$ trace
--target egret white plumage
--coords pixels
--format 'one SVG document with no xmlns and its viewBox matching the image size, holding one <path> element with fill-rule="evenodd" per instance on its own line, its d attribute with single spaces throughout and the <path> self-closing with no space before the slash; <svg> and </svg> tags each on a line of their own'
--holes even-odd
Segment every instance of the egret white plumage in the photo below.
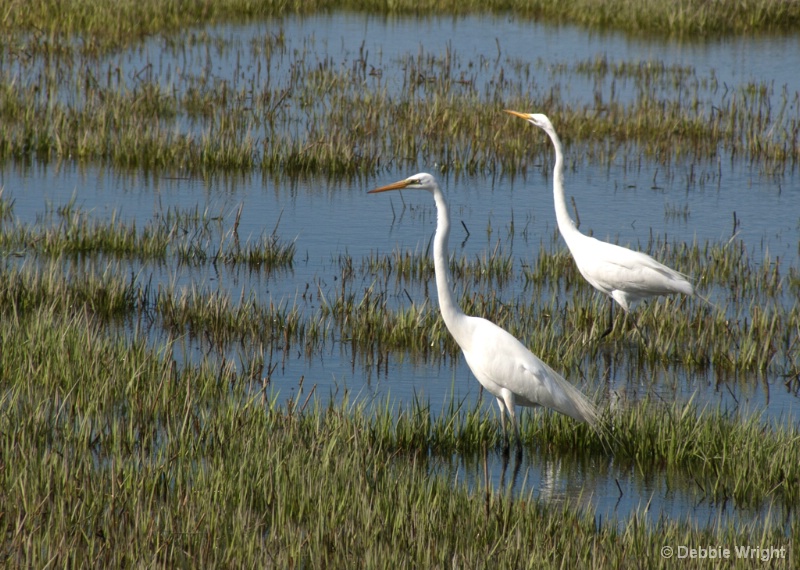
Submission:
<svg viewBox="0 0 800 570">
<path fill-rule="evenodd" d="M 543 114 L 532 114 L 506 110 L 505 112 L 525 120 L 545 131 L 554 145 L 556 158 L 553 174 L 553 189 L 556 215 L 558 228 L 568 247 L 582 276 L 596 289 L 610 297 L 610 323 L 601 338 L 609 334 L 613 328 L 613 301 L 617 302 L 627 314 L 639 300 L 676 293 L 694 295 L 694 287 L 686 276 L 657 261 L 647 254 L 596 239 L 581 233 L 570 216 L 567 207 L 563 180 L 564 176 L 564 161 L 562 144 L 549 118 Z"/>
<path fill-rule="evenodd" d="M 373 193 L 405 189 L 427 190 L 432 194 L 437 208 L 437 226 L 433 249 L 436 284 L 440 311 L 447 328 L 461 349 L 469 367 L 482 386 L 495 397 L 500 410 L 503 434 L 508 447 L 505 413 L 510 416 L 520 448 L 521 441 L 515 406 L 543 406 L 594 426 L 599 422 L 596 408 L 580 391 L 533 354 L 515 337 L 497 325 L 483 318 L 466 315 L 457 304 L 451 289 L 448 262 L 448 242 L 450 231 L 450 220 L 446 201 L 434 177 L 426 173 L 420 173 L 400 181 L 369 191 Z"/>
</svg>

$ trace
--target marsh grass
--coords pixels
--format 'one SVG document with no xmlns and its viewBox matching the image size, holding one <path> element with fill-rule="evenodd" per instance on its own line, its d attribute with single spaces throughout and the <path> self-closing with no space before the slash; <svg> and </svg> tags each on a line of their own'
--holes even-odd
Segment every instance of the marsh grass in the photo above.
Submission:
<svg viewBox="0 0 800 570">
<path fill-rule="evenodd" d="M 269 269 L 274 268 L 291 268 L 294 261 L 295 247 L 293 242 L 283 242 L 277 234 L 274 232 L 268 235 L 262 234 L 256 242 L 249 241 L 243 248 L 236 239 L 219 252 L 217 257 L 227 264 L 235 264 L 242 263 L 254 268 L 264 267 Z"/>
<path fill-rule="evenodd" d="M 627 463 L 644 474 L 664 468 L 673 472 L 686 474 L 716 501 L 730 501 L 738 507 L 760 507 L 774 500 L 787 504 L 796 504 L 800 498 L 798 493 L 800 472 L 794 466 L 797 458 L 800 434 L 792 423 L 765 428 L 763 419 L 755 415 L 745 416 L 716 409 L 701 408 L 691 402 L 667 404 L 645 401 L 611 414 L 608 445 L 616 459 Z M 550 436 L 545 428 L 541 436 L 546 442 Z M 771 437 L 762 439 L 766 428 Z"/>
<path fill-rule="evenodd" d="M 785 296 L 785 288 L 791 284 L 793 269 L 785 270 L 768 256 L 756 263 L 741 242 L 672 244 L 656 236 L 639 248 L 694 278 L 701 294 L 724 301 L 718 305 L 701 299 L 667 298 L 640 305 L 628 319 L 620 310 L 615 313 L 615 333 L 605 342 L 614 343 L 636 334 L 631 321 L 634 317 L 653 342 L 641 348 L 641 358 L 650 363 L 679 363 L 692 370 L 734 371 L 776 369 L 792 374 L 800 365 L 795 348 L 798 344 L 798 311 Z M 535 259 L 510 276 L 510 282 L 522 285 L 513 301 L 481 270 L 471 275 L 484 277 L 479 282 L 462 277 L 454 279 L 460 304 L 466 313 L 490 319 L 526 341 L 532 350 L 545 360 L 561 362 L 565 369 L 574 370 L 585 356 L 585 351 L 599 349 L 598 338 L 607 326 L 607 298 L 596 293 L 582 278 L 568 253 L 556 240 L 547 246 L 542 244 Z M 450 340 L 436 313 L 436 298 L 431 294 L 399 308 L 388 301 L 395 296 L 391 283 L 400 289 L 406 274 L 431 281 L 430 262 L 416 255 L 395 253 L 382 256 L 372 255 L 360 265 L 387 288 L 383 295 L 373 289 L 363 296 L 364 304 L 359 304 L 357 293 L 349 292 L 347 303 L 337 303 L 336 318 L 350 323 L 353 328 L 371 332 L 362 338 L 369 341 L 379 338 L 377 330 L 394 330 L 394 315 L 415 316 L 403 330 L 400 342 L 379 346 L 406 347 L 414 353 L 429 344 L 438 345 L 454 357 L 459 348 Z"/>
<path fill-rule="evenodd" d="M 0 273 L 0 305 L 25 313 L 47 307 L 60 313 L 68 313 L 74 311 L 84 311 L 106 320 L 123 319 L 135 311 L 145 300 L 146 296 L 133 279 L 120 277 L 120 271 L 111 264 L 105 266 L 103 270 L 66 265 L 57 259 L 40 267 L 27 263 L 20 266 L 12 265 L 5 268 Z"/>
<path fill-rule="evenodd" d="M 788 559 L 777 559 L 773 567 L 790 567 L 797 561 L 797 530 L 726 524 L 700 529 L 682 522 L 645 522 L 636 515 L 626 522 L 596 520 L 590 511 L 569 502 L 555 504 L 490 488 L 471 489 L 431 470 L 431 457 L 448 458 L 455 452 L 476 458 L 499 441 L 497 425 L 478 409 L 466 409 L 455 400 L 435 417 L 423 402 L 398 409 L 387 402 L 369 406 L 346 399 L 337 404 L 281 402 L 277 393 L 265 399 L 226 362 L 176 366 L 168 345 L 156 349 L 139 340 L 105 333 L 87 313 L 63 317 L 47 305 L 21 314 L 4 302 L 0 333 L 0 378 L 4 387 L 0 405 L 0 452 L 3 466 L 3 545 L 5 563 L 26 567 L 65 562 L 90 565 L 164 564 L 249 565 L 264 563 L 321 565 L 450 564 L 482 565 L 487 559 L 502 567 L 530 563 L 532 549 L 539 553 L 538 563 L 551 565 L 567 559 L 597 567 L 627 565 L 627 561 L 648 559 L 659 565 L 658 550 L 666 544 L 748 544 L 789 547 Z M 549 454 L 576 453 L 602 454 L 604 446 L 639 470 L 688 469 L 709 498 L 727 498 L 747 504 L 772 500 L 796 505 L 797 432 L 792 428 L 768 426 L 689 406 L 648 406 L 620 410 L 611 420 L 613 437 L 607 441 L 553 414 L 537 414 L 523 425 L 527 445 L 546 445 Z"/>
<path fill-rule="evenodd" d="M 387 365 L 391 358 L 454 359 L 459 356 L 430 295 L 432 268 L 427 253 L 376 253 L 361 261 L 343 255 L 335 263 L 336 287 L 308 284 L 316 300 L 273 301 L 248 292 L 144 282 L 130 266 L 171 263 L 205 266 L 221 263 L 254 271 L 291 270 L 296 250 L 274 231 L 240 243 L 238 232 L 209 211 L 170 209 L 141 226 L 116 214 L 98 220 L 71 200 L 30 226 L 14 220 L 14 202 L 0 189 L 0 519 L 3 563 L 14 567 L 75 566 L 339 566 L 520 566 L 675 567 L 659 555 L 662 545 L 747 544 L 790 548 L 772 567 L 798 567 L 800 547 L 796 518 L 777 526 L 722 522 L 702 528 L 680 521 L 649 522 L 642 512 L 623 522 L 599 520 L 577 500 L 555 505 L 509 489 L 456 484 L 437 467 L 461 460 L 477 464 L 500 449 L 496 415 L 452 399 L 439 411 L 421 400 L 405 405 L 316 398 L 314 388 L 287 396 L 270 388 L 274 362 L 296 347 L 309 359 L 326 343 L 343 342 L 353 354 Z M 725 156 L 757 162 L 763 172 L 780 178 L 799 159 L 797 97 L 764 84 L 723 87 L 689 67 L 597 59 L 542 68 L 536 62 L 471 62 L 490 78 L 484 85 L 461 73 L 454 52 L 400 56 L 400 91 L 390 91 L 364 52 L 356 62 L 315 61 L 305 49 L 289 52 L 282 30 L 249 47 L 271 73 L 239 74 L 238 85 L 188 73 L 168 88 L 156 82 L 151 66 L 128 73 L 103 58 L 163 32 L 164 50 L 204 44 L 212 55 L 239 48 L 205 29 L 183 33 L 184 27 L 330 8 L 381 9 L 351 2 L 270 3 L 215 2 L 61 2 L 39 1 L 9 5 L 3 14 L 5 70 L 18 68 L 28 82 L 6 70 L 0 82 L 0 160 L 24 163 L 62 160 L 189 176 L 231 170 L 267 175 L 353 177 L 423 162 L 449 173 L 529 175 L 547 158 L 548 146 L 499 112 L 507 106 L 551 113 L 571 155 L 598 163 L 656 161 L 668 177 L 672 162 L 707 163 Z M 570 377 L 596 382 L 590 361 L 621 346 L 637 374 L 655 368 L 706 371 L 752 384 L 765 369 L 796 385 L 800 362 L 799 270 L 767 255 L 756 263 L 743 242 L 672 244 L 656 235 L 639 247 L 695 278 L 716 305 L 679 297 L 642 306 L 635 316 L 655 341 L 649 347 L 629 340 L 635 332 L 618 313 L 613 337 L 598 343 L 591 336 L 604 327 L 605 303 L 581 278 L 556 235 L 520 271 L 500 243 L 481 258 L 451 260 L 461 307 L 501 324 Z M 799 503 L 797 427 L 695 405 L 644 400 L 631 407 L 612 399 L 601 434 L 550 412 L 524 416 L 525 450 L 629 469 L 644 479 L 664 473 L 705 500 L 762 512 L 771 505 L 794 513 Z M 527 16 L 638 32 L 703 33 L 784 29 L 797 23 L 793 5 L 762 0 L 737 3 L 598 3 L 526 3 Z M 558 83 L 574 72 L 631 91 L 630 101 L 602 91 L 583 107 L 562 101 Z M 454 9 L 452 4 L 399 2 L 395 13 L 431 14 Z M 172 343 L 188 335 L 201 349 L 194 361 L 176 361 Z M 465 2 L 457 11 L 507 9 L 507 4 Z M 554 85 L 545 92 L 530 79 L 538 72 Z M 752 568 L 753 561 L 732 559 L 720 566 Z M 691 174 L 687 186 L 719 183 Z M 520 282 L 522 292 L 516 299 L 504 294 Z M 247 356 L 236 363 L 226 355 L 236 350 Z"/>
<path fill-rule="evenodd" d="M 671 568 L 657 553 L 664 544 L 728 544 L 789 545 L 792 558 L 774 565 L 796 566 L 797 530 L 729 524 L 700 529 L 683 522 L 601 521 L 575 503 L 552 505 L 499 489 L 471 489 L 437 473 L 430 458 L 478 457 L 484 447 L 496 454 L 499 437 L 497 419 L 483 408 L 463 410 L 457 402 L 436 416 L 422 402 L 410 408 L 279 404 L 276 396 L 253 396 L 252 371 L 240 376 L 224 363 L 176 366 L 166 348 L 157 353 L 143 342 L 105 336 L 96 320 L 104 313 L 130 313 L 142 295 L 169 335 L 189 333 L 220 347 L 248 338 L 293 345 L 309 335 L 310 322 L 361 349 L 435 356 L 458 353 L 438 317 L 433 301 L 392 307 L 383 291 L 363 292 L 349 286 L 329 295 L 330 311 L 308 316 L 292 306 L 271 307 L 258 299 L 198 289 L 165 289 L 153 298 L 112 273 L 96 282 L 65 275 L 56 267 L 37 273 L 31 268 L 9 275 L 3 287 L 1 435 L 4 472 L 2 494 L 5 562 L 12 566 L 77 565 L 257 565 L 360 566 L 528 565 L 535 551 L 537 565 L 623 566 L 643 560 Z M 796 434 L 770 426 L 739 424 L 714 412 L 645 406 L 640 412 L 628 410 L 610 420 L 615 438 L 606 444 L 583 428 L 543 413 L 524 423 L 528 449 L 546 447 L 551 454 L 584 454 L 596 459 L 608 453 L 645 476 L 664 470 L 695 478 L 701 496 L 750 508 L 770 503 L 796 506 Z M 582 351 L 576 339 L 557 335 L 577 319 L 605 313 L 575 278 L 568 286 L 579 293 L 574 314 L 555 302 L 544 309 L 552 322 L 565 318 L 562 328 L 533 328 L 541 309 L 486 294 L 461 293 L 461 303 L 472 313 L 488 315 L 545 348 L 539 354 L 576 359 Z M 77 250 L 81 256 L 153 256 L 137 232 L 90 224 L 44 238 L 44 233 L 10 230 L 8 247 L 59 260 Z M 777 361 L 772 350 L 758 340 L 769 334 L 778 339 L 789 323 L 767 313 L 747 323 L 753 339 L 743 358 L 750 368 Z M 740 290 L 775 295 L 774 276 L 754 270 L 736 286 Z M 646 328 L 666 320 L 657 337 L 669 339 L 667 327 L 684 320 L 658 305 L 644 314 Z M 570 260 L 557 252 L 535 280 L 539 287 L 551 288 L 551 274 Z M 188 241 L 198 262 L 207 263 L 217 252 L 205 237 Z M 687 341 L 700 324 L 654 350 L 657 360 Z M 485 282 L 484 271 L 464 269 L 467 280 Z M 703 326 L 711 338 L 730 331 Z M 729 566 L 752 567 L 752 562 L 731 561 Z M 103 236 L 99 228 L 124 238 Z"/>
<path fill-rule="evenodd" d="M 395 251 L 358 260 L 344 254 L 334 261 L 340 274 L 339 286 L 327 290 L 316 284 L 319 301 L 313 308 L 305 295 L 292 302 L 265 300 L 252 293 L 151 284 L 119 265 L 125 260 L 162 263 L 172 259 L 195 266 L 220 262 L 259 271 L 292 270 L 295 244 L 281 240 L 276 230 L 240 244 L 236 231 L 206 211 L 166 212 L 140 229 L 112 213 L 108 222 L 94 219 L 71 202 L 52 209 L 54 225 L 5 223 L 0 230 L 0 245 L 13 255 L 7 258 L 4 295 L 24 308 L 54 302 L 63 308 L 75 304 L 99 315 L 128 317 L 139 312 L 158 318 L 157 326 L 170 335 L 186 333 L 209 341 L 217 348 L 261 341 L 270 346 L 299 346 L 306 354 L 340 337 L 356 352 L 377 355 L 385 363 L 390 353 L 431 359 L 456 358 L 460 352 L 441 321 L 432 287 L 433 271 L 428 254 Z M 701 293 L 724 301 L 711 305 L 700 299 L 668 298 L 638 306 L 632 316 L 654 341 L 637 349 L 645 363 L 680 364 L 688 370 L 745 371 L 769 370 L 791 377 L 800 367 L 797 352 L 800 311 L 788 301 L 796 269 L 765 256 L 756 264 L 742 242 L 675 244 L 655 236 L 639 248 L 696 279 Z M 488 318 L 525 341 L 534 352 L 547 361 L 558 361 L 567 372 L 579 369 L 587 354 L 602 348 L 597 338 L 607 325 L 607 301 L 582 279 L 569 255 L 554 235 L 551 244 L 542 243 L 533 261 L 517 268 L 499 244 L 481 257 L 451 259 L 459 302 L 466 313 Z M 617 343 L 635 335 L 630 318 L 617 310 L 614 332 L 604 343 Z M 520 291 L 511 299 L 507 291 Z"/>
<path fill-rule="evenodd" d="M 138 229 L 135 221 L 125 221 L 115 209 L 107 220 L 98 219 L 76 206 L 73 198 L 70 202 L 55 209 L 56 220 L 51 212 L 34 224 L 11 223 L 0 228 L 0 247 L 14 252 L 15 256 L 24 256 L 30 253 L 45 257 L 96 258 L 101 256 L 120 259 L 135 259 L 146 262 L 163 261 L 173 258 L 191 265 L 221 261 L 230 265 L 242 264 L 254 269 L 262 268 L 268 271 L 277 268 L 291 268 L 294 258 L 294 243 L 283 242 L 275 232 L 263 235 L 257 241 L 247 240 L 243 245 L 234 230 L 223 231 L 220 223 L 212 224 L 208 212 L 169 210 Z"/>
<path fill-rule="evenodd" d="M 36 79 L 23 83 L 5 71 L 0 99 L 5 129 L 0 134 L 0 160 L 71 160 L 106 163 L 122 168 L 205 176 L 215 171 L 258 172 L 294 177 L 323 175 L 333 179 L 352 179 L 421 163 L 436 164 L 443 173 L 524 175 L 547 154 L 548 145 L 534 143 L 539 135 L 502 114 L 503 107 L 549 113 L 568 149 L 604 164 L 622 155 L 635 162 L 641 154 L 667 167 L 678 161 L 710 162 L 722 155 L 758 162 L 766 173 L 780 175 L 796 165 L 800 156 L 797 95 L 767 83 L 721 86 L 713 72 L 705 76 L 686 66 L 668 66 L 659 61 L 616 61 L 603 57 L 566 64 L 545 65 L 542 61 L 483 60 L 466 62 L 475 71 L 467 75 L 457 52 L 406 54 L 395 62 L 371 63 L 365 52 L 353 63 L 321 59 L 307 47 L 291 51 L 277 39 L 266 55 L 273 59 L 263 63 L 271 72 L 265 80 L 261 64 L 248 67 L 235 82 L 191 73 L 176 77 L 165 87 L 150 67 L 125 74 L 97 54 L 84 53 L 64 71 L 41 55 L 13 59 Z M 578 104 L 561 99 L 561 81 L 570 74 L 585 76 L 599 85 L 593 100 Z M 186 39 L 240 60 L 251 57 L 252 46 L 237 46 L 208 32 L 196 32 Z M 392 88 L 381 77 L 397 65 L 399 89 Z M 70 39 L 53 30 L 52 41 L 70 44 Z M 22 43 L 37 36 L 19 32 Z M 182 42 L 167 48 L 181 54 Z M 13 8 L 7 18 L 12 22 L 17 15 Z M 541 85 L 530 78 L 545 76 Z M 231 9 L 216 7 L 219 15 Z"/>
<path fill-rule="evenodd" d="M 294 343 L 305 338 L 305 325 L 303 317 L 297 306 L 290 306 L 286 303 L 262 303 L 253 296 L 245 297 L 244 292 L 238 302 L 233 300 L 229 294 L 217 291 L 202 291 L 194 286 L 178 290 L 173 287 L 161 287 L 157 292 L 154 305 L 155 310 L 161 318 L 165 329 L 176 336 L 185 333 L 210 340 L 213 346 L 224 347 L 244 338 L 258 339 L 263 343 L 270 344 L 276 341 L 282 343 L 286 351 Z"/>
</svg>

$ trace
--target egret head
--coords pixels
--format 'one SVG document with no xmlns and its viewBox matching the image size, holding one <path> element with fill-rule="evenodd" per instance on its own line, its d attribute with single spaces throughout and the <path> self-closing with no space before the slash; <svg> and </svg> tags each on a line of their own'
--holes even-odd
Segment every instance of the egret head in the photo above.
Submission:
<svg viewBox="0 0 800 570">
<path fill-rule="evenodd" d="M 505 110 L 506 113 L 526 120 L 532 124 L 547 131 L 552 131 L 554 126 L 546 115 L 538 113 L 522 113 L 511 110 Z"/>
<path fill-rule="evenodd" d="M 433 175 L 426 173 L 419 173 L 400 181 L 371 190 L 367 193 L 377 193 L 394 190 L 409 189 L 427 190 L 432 192 L 439 187 Z"/>
</svg>

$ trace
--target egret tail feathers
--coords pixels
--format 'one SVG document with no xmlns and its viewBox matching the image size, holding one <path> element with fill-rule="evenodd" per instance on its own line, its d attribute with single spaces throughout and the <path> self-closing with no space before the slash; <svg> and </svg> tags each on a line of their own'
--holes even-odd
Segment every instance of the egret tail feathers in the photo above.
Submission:
<svg viewBox="0 0 800 570">
<path fill-rule="evenodd" d="M 599 413 L 596 407 L 581 391 L 555 371 L 551 370 L 552 378 L 555 382 L 557 387 L 562 393 L 562 398 L 554 394 L 553 410 L 554 409 L 579 421 L 583 421 L 589 424 L 596 431 L 599 427 Z"/>
</svg>

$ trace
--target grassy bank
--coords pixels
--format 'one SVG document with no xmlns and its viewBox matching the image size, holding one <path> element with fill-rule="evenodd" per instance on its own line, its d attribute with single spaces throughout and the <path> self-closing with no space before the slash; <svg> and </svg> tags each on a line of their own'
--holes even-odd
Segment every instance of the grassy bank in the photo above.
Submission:
<svg viewBox="0 0 800 570">
<path fill-rule="evenodd" d="M 688 2 L 647 0 L 643 2 L 624 0 L 583 0 L 567 3 L 550 0 L 467 0 L 460 2 L 433 0 L 418 2 L 403 0 L 388 2 L 381 0 L 311 0 L 304 2 L 293 0 L 263 0 L 256 2 L 244 0 L 161 2 L 154 0 L 113 2 L 108 0 L 90 3 L 80 0 L 35 0 L 24 5 L 6 0 L 1 5 L 5 27 L 35 32 L 44 45 L 59 35 L 84 35 L 87 49 L 119 48 L 152 34 L 173 32 L 183 27 L 209 23 L 342 10 L 419 16 L 509 13 L 521 18 L 562 24 L 571 23 L 595 30 L 618 30 L 636 34 L 680 35 L 709 34 L 720 35 L 763 32 L 792 32 L 800 23 L 800 8 L 797 3 L 772 0 L 723 1 L 710 3 L 697 0 Z"/>
</svg>

